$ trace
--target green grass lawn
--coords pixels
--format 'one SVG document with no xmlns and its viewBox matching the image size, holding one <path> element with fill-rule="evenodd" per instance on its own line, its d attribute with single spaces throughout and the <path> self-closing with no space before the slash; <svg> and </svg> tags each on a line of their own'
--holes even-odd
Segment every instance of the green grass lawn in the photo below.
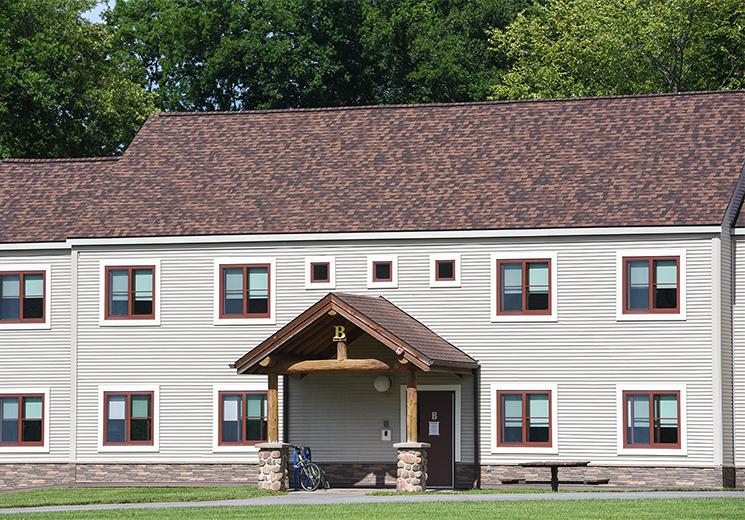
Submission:
<svg viewBox="0 0 745 520">
<path fill-rule="evenodd" d="M 262 491 L 254 486 L 226 486 L 224 487 L 126 487 L 86 488 L 48 488 L 35 490 L 4 493 L 0 493 L 0 508 L 56 505 L 122 503 L 164 502 L 173 501 L 194 501 L 248 498 L 270 494 Z"/>
<path fill-rule="evenodd" d="M 216 508 L 180 508 L 153 510 L 102 511 L 23 515 L 24 519 L 50 520 L 93 519 L 132 519 L 179 520 L 184 518 L 218 520 L 246 519 L 257 520 L 298 520 L 312 518 L 316 520 L 334 519 L 343 520 L 362 518 L 369 520 L 392 520 L 402 518 L 409 520 L 429 520 L 448 517 L 460 520 L 481 519 L 497 519 L 501 520 L 524 519 L 538 520 L 627 519 L 631 520 L 664 519 L 684 520 L 745 518 L 745 499 L 711 499 L 655 500 L 606 500 L 496 502 L 443 502 L 408 504 L 377 504 L 310 506 L 272 506 Z"/>
</svg>

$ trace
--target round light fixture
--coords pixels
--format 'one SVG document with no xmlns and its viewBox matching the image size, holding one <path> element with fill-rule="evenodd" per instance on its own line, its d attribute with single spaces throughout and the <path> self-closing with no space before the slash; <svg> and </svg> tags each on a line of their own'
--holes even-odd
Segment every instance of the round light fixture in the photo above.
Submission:
<svg viewBox="0 0 745 520">
<path fill-rule="evenodd" d="M 389 390 L 391 386 L 391 381 L 389 377 L 385 376 L 377 376 L 374 381 L 374 388 L 379 392 L 385 392 Z"/>
</svg>

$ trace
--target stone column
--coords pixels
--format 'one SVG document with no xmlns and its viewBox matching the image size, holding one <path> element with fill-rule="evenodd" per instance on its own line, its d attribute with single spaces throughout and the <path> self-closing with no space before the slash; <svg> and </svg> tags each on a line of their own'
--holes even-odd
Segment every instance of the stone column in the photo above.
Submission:
<svg viewBox="0 0 745 520">
<path fill-rule="evenodd" d="M 428 449 L 431 445 L 427 443 L 411 442 L 393 444 L 397 451 L 397 492 L 421 492 L 426 490 L 427 478 L 427 465 Z"/>
<path fill-rule="evenodd" d="M 257 445 L 259 452 L 258 485 L 259 489 L 270 491 L 289 491 L 289 476 L 288 465 L 289 445 L 282 443 L 263 443 Z"/>
</svg>

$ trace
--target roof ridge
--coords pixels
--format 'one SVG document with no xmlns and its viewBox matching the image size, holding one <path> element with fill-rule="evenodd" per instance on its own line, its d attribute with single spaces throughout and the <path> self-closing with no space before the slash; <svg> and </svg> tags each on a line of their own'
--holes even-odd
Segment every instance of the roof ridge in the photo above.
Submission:
<svg viewBox="0 0 745 520">
<path fill-rule="evenodd" d="M 115 161 L 119 160 L 121 156 L 111 156 L 107 157 L 91 157 L 69 158 L 12 158 L 0 159 L 0 164 L 5 163 L 27 163 L 31 164 L 40 163 L 55 163 L 78 162 L 92 162 Z"/>
<path fill-rule="evenodd" d="M 340 111 L 406 109 L 431 108 L 451 108 L 474 106 L 492 106 L 522 104 L 549 104 L 571 102 L 593 102 L 607 100 L 644 99 L 662 97 L 685 97 L 745 94 L 745 89 L 735 89 L 731 90 L 716 90 L 681 92 L 596 96 L 589 96 L 554 98 L 543 98 L 500 100 L 492 100 L 460 102 L 422 103 L 363 105 L 355 105 L 314 107 L 259 109 L 249 109 L 226 111 L 161 111 L 154 117 L 199 117 L 215 115 L 255 115 L 279 113 L 333 112 Z"/>
</svg>

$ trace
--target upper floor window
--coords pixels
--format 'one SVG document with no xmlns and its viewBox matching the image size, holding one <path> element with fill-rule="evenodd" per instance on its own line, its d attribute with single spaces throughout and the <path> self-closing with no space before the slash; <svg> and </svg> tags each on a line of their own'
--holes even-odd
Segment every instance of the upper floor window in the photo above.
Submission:
<svg viewBox="0 0 745 520">
<path fill-rule="evenodd" d="M 633 391 L 623 391 L 623 430 L 624 448 L 670 448 L 675 449 L 681 447 L 681 422 L 680 391 Z"/>
<path fill-rule="evenodd" d="M 497 405 L 497 446 L 530 447 L 551 447 L 552 443 L 551 426 L 552 422 L 551 409 L 551 391 L 547 390 L 529 391 L 519 391 L 501 390 L 496 393 Z"/>
<path fill-rule="evenodd" d="M 0 323 L 42 323 L 46 321 L 45 305 L 46 285 L 46 270 L 34 271 L 0 272 Z"/>
<path fill-rule="evenodd" d="M 224 265 L 220 266 L 221 274 L 221 318 L 268 318 L 270 314 L 270 297 L 269 282 L 271 269 L 269 264 L 254 264 L 252 265 Z"/>
<path fill-rule="evenodd" d="M 530 314 L 551 315 L 551 288 L 550 277 L 551 263 L 550 259 L 537 259 L 535 260 L 497 260 L 498 279 L 497 288 L 497 314 Z"/>
<path fill-rule="evenodd" d="M 143 266 L 137 267 L 117 266 L 106 268 L 106 319 L 155 319 L 155 266 Z"/>
<path fill-rule="evenodd" d="M 219 392 L 219 445 L 252 445 L 267 441 L 267 424 L 268 413 L 266 392 Z"/>
<path fill-rule="evenodd" d="M 368 266 L 368 278 L 367 282 L 368 288 L 396 288 L 398 285 L 398 260 L 396 256 L 390 255 L 384 255 L 380 256 L 371 256 L 367 258 Z"/>
<path fill-rule="evenodd" d="M 679 281 L 680 271 L 679 266 L 680 258 L 676 256 L 667 257 L 623 257 L 624 292 L 623 297 L 623 313 L 678 313 L 680 309 L 680 300 Z"/>
<path fill-rule="evenodd" d="M 438 254 L 430 256 L 430 287 L 460 287 L 461 283 L 461 277 L 460 254 Z"/>
<path fill-rule="evenodd" d="M 153 445 L 154 416 L 153 411 L 154 392 L 104 392 L 104 445 Z"/>
<path fill-rule="evenodd" d="M 320 256 L 316 257 L 305 257 L 305 285 L 306 289 L 331 289 L 335 288 L 335 258 L 332 256 Z"/>
<path fill-rule="evenodd" d="M 0 394 L 0 447 L 11 446 L 43 446 L 44 442 L 45 405 L 43 393 L 38 394 Z"/>
</svg>

